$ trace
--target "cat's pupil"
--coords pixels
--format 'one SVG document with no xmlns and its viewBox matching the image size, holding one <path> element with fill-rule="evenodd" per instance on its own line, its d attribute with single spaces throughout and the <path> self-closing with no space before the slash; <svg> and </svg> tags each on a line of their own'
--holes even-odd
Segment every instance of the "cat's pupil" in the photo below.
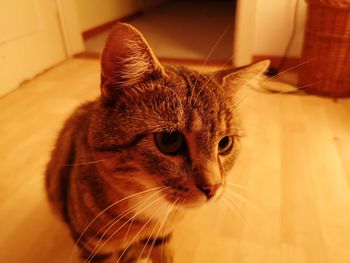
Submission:
<svg viewBox="0 0 350 263">
<path fill-rule="evenodd" d="M 154 136 L 155 141 L 156 145 L 160 151 L 166 154 L 170 154 L 172 155 L 179 154 L 184 147 L 183 147 L 185 143 L 185 140 L 183 136 L 180 132 L 170 132 L 172 133 L 166 132 L 161 132 L 159 133 L 155 133 Z"/>
<path fill-rule="evenodd" d="M 227 136 L 225 137 L 221 140 L 220 140 L 219 144 L 219 148 L 221 149 L 225 148 L 228 144 L 229 143 L 229 139 Z"/>
<path fill-rule="evenodd" d="M 171 145 L 175 143 L 176 143 L 179 138 L 179 135 L 175 133 L 163 133 L 161 137 L 162 141 L 163 144 L 167 145 Z"/>
<path fill-rule="evenodd" d="M 229 136 L 226 136 L 220 140 L 219 143 L 218 148 L 219 154 L 226 154 L 232 149 L 233 143 L 233 138 Z"/>
</svg>

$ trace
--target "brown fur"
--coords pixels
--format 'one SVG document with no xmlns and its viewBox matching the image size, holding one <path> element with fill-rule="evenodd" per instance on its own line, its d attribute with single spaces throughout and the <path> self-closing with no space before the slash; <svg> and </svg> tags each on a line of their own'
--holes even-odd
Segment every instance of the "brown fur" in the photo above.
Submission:
<svg viewBox="0 0 350 263">
<path fill-rule="evenodd" d="M 221 187 L 225 185 L 226 175 L 231 169 L 238 152 L 239 127 L 233 100 L 236 89 L 243 86 L 261 74 L 267 67 L 267 63 L 260 63 L 235 71 L 224 71 L 208 74 L 203 74 L 177 66 L 161 66 L 140 33 L 131 26 L 117 23 L 108 39 L 101 58 L 102 69 L 101 78 L 101 97 L 78 108 L 66 122 L 59 136 L 46 172 L 46 184 L 49 201 L 56 212 L 68 225 L 74 239 L 81 250 L 83 257 L 95 262 L 107 259 L 116 253 L 122 262 L 136 262 L 144 246 L 144 257 L 150 250 L 150 256 L 154 262 L 159 262 L 160 258 L 159 244 L 164 242 L 162 262 L 171 262 L 171 255 L 167 246 L 170 234 L 175 223 L 189 207 L 201 205 L 209 200 L 199 187 L 215 185 Z M 180 131 L 186 139 L 186 149 L 181 154 L 172 156 L 161 153 L 154 143 L 153 133 Z M 218 142 L 227 135 L 234 137 L 234 147 L 230 153 L 222 156 L 218 154 Z M 143 191 L 148 191 L 143 194 L 127 197 Z M 129 210 L 130 214 L 122 214 Z M 143 205 L 136 205 L 144 201 Z"/>
</svg>

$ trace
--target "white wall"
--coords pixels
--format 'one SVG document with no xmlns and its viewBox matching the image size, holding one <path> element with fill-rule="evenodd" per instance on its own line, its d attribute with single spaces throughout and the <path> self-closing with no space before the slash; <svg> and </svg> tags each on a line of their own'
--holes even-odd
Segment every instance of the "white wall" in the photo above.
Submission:
<svg viewBox="0 0 350 263">
<path fill-rule="evenodd" d="M 4 95 L 13 90 L 21 83 L 25 80 L 30 79 L 44 70 L 62 61 L 66 58 L 66 52 L 61 33 L 60 24 L 57 15 L 57 7 L 55 1 L 39 0 L 1 0 L 0 5 L 0 96 Z"/>
<path fill-rule="evenodd" d="M 236 4 L 235 24 L 234 29 L 233 57 L 233 65 L 237 67 L 243 66 L 248 64 L 252 62 L 252 56 L 254 52 L 255 23 L 256 16 L 255 16 L 257 5 L 257 0 L 238 0 Z"/>
<path fill-rule="evenodd" d="M 256 0 L 257 2 L 255 22 L 255 29 L 253 49 L 253 55 L 262 55 L 281 56 L 283 55 L 292 32 L 292 28 L 294 12 L 294 7 L 297 0 Z M 306 4 L 304 0 L 299 0 L 298 9 L 296 32 L 288 57 L 297 57 L 301 55 L 302 48 L 306 10 Z M 238 0 L 242 2 L 247 0 Z"/>
<path fill-rule="evenodd" d="M 140 10 L 140 1 L 138 0 L 83 0 L 76 0 L 81 29 L 82 32 L 111 21 L 115 19 L 124 17 Z"/>
<path fill-rule="evenodd" d="M 66 0 L 56 0 L 58 10 L 58 14 L 60 19 L 62 32 L 63 37 L 67 53 L 68 56 L 72 56 L 79 53 L 83 52 L 85 48 L 84 46 L 78 14 L 76 1 Z"/>
</svg>

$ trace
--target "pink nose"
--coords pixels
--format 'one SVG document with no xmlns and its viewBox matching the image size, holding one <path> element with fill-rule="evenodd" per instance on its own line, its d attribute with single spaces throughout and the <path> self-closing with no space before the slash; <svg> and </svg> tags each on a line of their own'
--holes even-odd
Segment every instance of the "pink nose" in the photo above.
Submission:
<svg viewBox="0 0 350 263">
<path fill-rule="evenodd" d="M 221 184 L 216 184 L 214 185 L 197 185 L 197 188 L 200 190 L 206 195 L 207 199 L 209 199 L 213 197 L 217 191 L 221 186 Z"/>
</svg>

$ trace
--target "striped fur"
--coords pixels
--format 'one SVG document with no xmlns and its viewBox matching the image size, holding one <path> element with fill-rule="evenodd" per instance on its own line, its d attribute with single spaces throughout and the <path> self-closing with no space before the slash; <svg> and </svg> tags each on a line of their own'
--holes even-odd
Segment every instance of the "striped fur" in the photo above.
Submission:
<svg viewBox="0 0 350 263">
<path fill-rule="evenodd" d="M 101 97 L 78 108 L 66 122 L 59 136 L 46 172 L 46 187 L 49 201 L 56 212 L 68 226 L 75 241 L 86 261 L 97 262 L 120 259 L 120 262 L 136 262 L 138 258 L 148 256 L 155 262 L 159 262 L 160 246 L 164 253 L 162 262 L 171 262 L 171 255 L 167 253 L 170 234 L 175 224 L 182 216 L 188 208 L 197 206 L 209 201 L 197 185 L 221 185 L 220 190 L 225 184 L 226 176 L 231 169 L 238 153 L 239 129 L 235 108 L 232 100 L 236 89 L 260 75 L 266 67 L 266 63 L 236 72 L 203 74 L 177 66 L 163 66 L 159 64 L 146 42 L 137 30 L 126 24 L 117 24 L 111 33 L 102 56 L 102 68 Z M 180 131 L 186 139 L 187 149 L 183 154 L 172 156 L 166 155 L 159 151 L 154 142 L 153 133 Z M 218 156 L 218 141 L 229 134 L 235 139 L 233 150 L 225 156 Z"/>
</svg>

